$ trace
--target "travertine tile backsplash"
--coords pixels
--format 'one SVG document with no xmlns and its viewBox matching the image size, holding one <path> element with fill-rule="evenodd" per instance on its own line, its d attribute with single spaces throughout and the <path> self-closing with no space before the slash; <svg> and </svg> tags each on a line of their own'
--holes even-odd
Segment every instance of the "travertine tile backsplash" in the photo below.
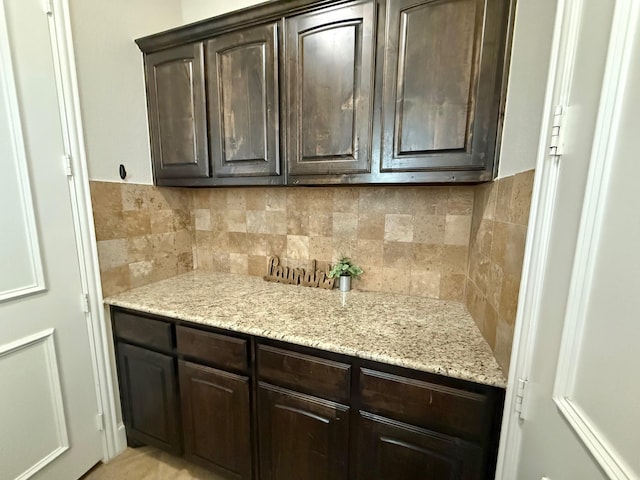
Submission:
<svg viewBox="0 0 640 480">
<path fill-rule="evenodd" d="M 354 283 L 354 288 L 370 291 L 388 291 L 465 302 L 505 371 L 508 365 L 531 194 L 533 171 L 476 186 L 432 187 L 320 187 L 187 189 L 100 182 L 90 182 L 104 295 L 109 295 L 196 269 L 264 276 L 269 256 L 277 254 L 286 265 L 307 267 L 312 260 L 317 260 L 321 269 L 342 255 L 348 255 L 365 270 L 365 275 Z"/>
</svg>

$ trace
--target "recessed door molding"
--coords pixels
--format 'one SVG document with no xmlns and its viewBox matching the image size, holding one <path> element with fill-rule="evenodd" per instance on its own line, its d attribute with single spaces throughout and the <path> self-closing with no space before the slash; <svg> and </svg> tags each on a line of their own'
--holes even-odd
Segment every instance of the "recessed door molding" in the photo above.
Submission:
<svg viewBox="0 0 640 480">
<path fill-rule="evenodd" d="M 560 354 L 554 388 L 553 399 L 563 416 L 609 477 L 616 480 L 638 480 L 637 475 L 603 433 L 586 408 L 581 405 L 576 395 L 575 386 L 579 368 L 582 343 L 588 315 L 589 298 L 593 295 L 594 272 L 597 260 L 596 253 L 603 227 L 612 166 L 615 162 L 614 142 L 617 138 L 621 114 L 623 110 L 624 95 L 636 32 L 640 17 L 640 3 L 633 0 L 618 0 L 616 3 L 600 106 L 594 140 L 585 195 L 585 202 L 581 220 L 561 343 Z"/>
</svg>

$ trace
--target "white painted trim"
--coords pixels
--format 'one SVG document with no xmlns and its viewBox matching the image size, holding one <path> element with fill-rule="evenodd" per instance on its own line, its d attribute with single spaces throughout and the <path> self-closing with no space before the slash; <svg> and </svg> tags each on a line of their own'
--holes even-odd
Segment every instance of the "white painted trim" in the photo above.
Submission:
<svg viewBox="0 0 640 480">
<path fill-rule="evenodd" d="M 554 401 L 573 429 L 610 478 L 618 480 L 629 480 L 638 478 L 615 449 L 599 431 L 595 423 L 573 397 L 588 306 L 594 278 L 594 271 L 597 259 L 593 252 L 597 250 L 604 219 L 611 169 L 615 159 L 613 145 L 617 137 L 631 58 L 640 11 L 640 2 L 633 0 L 617 0 L 615 9 L 604 77 L 603 88 L 596 127 L 578 239 L 569 293 L 553 395 Z"/>
<path fill-rule="evenodd" d="M 83 289 L 89 300 L 90 312 L 86 314 L 86 324 L 88 329 L 93 362 L 96 392 L 99 404 L 97 413 L 103 415 L 105 426 L 103 441 L 103 460 L 107 461 L 126 449 L 126 438 L 120 432 L 118 427 L 113 380 L 109 355 L 109 338 L 104 311 L 90 193 L 88 173 L 80 107 L 80 99 L 77 78 L 68 0 L 52 0 L 52 12 L 49 16 L 50 36 L 54 58 L 59 101 L 61 108 L 61 119 L 64 130 L 64 141 L 65 153 L 71 156 L 73 176 L 69 178 L 69 189 L 73 210 L 74 221 Z"/>
<path fill-rule="evenodd" d="M 31 477 L 41 470 L 69 449 L 69 444 L 59 372 L 54 340 L 54 329 L 52 328 L 20 339 L 4 345 L 0 346 L 0 358 L 28 348 L 40 343 L 44 343 L 44 347 L 46 352 L 49 383 L 52 397 L 54 403 L 53 407 L 57 433 L 58 447 L 52 451 L 15 478 L 15 480 L 25 480 Z"/>
<path fill-rule="evenodd" d="M 17 93 L 6 17 L 4 4 L 4 0 L 0 0 L 0 74 L 3 78 L 4 91 L 0 92 L 5 98 L 12 128 L 13 145 L 15 165 L 19 180 L 19 189 L 27 228 L 32 270 L 33 283 L 9 290 L 0 292 L 0 302 L 6 301 L 43 291 L 46 289 L 39 239 L 35 218 L 32 193 L 29 178 L 28 165 Z"/>
<path fill-rule="evenodd" d="M 496 480 L 511 480 L 516 479 L 521 450 L 522 436 L 521 420 L 515 412 L 518 379 L 529 379 L 532 364 L 540 313 L 541 301 L 551 234 L 552 219 L 555 206 L 559 172 L 558 158 L 548 156 L 548 145 L 554 106 L 566 104 L 573 71 L 574 58 L 577 47 L 582 0 L 558 0 L 547 85 L 537 157 L 536 170 L 521 282 L 511 358 L 511 366 L 508 380 L 496 471 Z M 522 407 L 522 416 L 526 422 L 527 408 L 527 402 Z"/>
</svg>

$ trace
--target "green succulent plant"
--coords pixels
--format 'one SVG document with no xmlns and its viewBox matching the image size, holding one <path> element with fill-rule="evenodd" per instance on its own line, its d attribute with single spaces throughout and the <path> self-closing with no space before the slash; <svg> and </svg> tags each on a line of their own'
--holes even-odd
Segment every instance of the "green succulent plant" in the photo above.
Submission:
<svg viewBox="0 0 640 480">
<path fill-rule="evenodd" d="M 360 267 L 356 265 L 347 257 L 343 256 L 332 268 L 328 274 L 329 277 L 332 278 L 342 276 L 350 276 L 356 278 L 364 272 Z"/>
</svg>

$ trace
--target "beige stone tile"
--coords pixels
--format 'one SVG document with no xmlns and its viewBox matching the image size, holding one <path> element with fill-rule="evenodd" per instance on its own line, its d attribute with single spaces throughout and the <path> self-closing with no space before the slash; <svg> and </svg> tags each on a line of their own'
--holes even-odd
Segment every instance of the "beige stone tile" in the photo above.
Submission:
<svg viewBox="0 0 640 480">
<path fill-rule="evenodd" d="M 229 210 L 226 212 L 227 230 L 230 232 L 247 232 L 247 227 L 246 210 Z"/>
<path fill-rule="evenodd" d="M 310 212 L 331 213 L 333 210 L 333 199 L 335 187 L 314 187 L 308 189 L 305 196 L 306 198 L 305 209 Z"/>
<path fill-rule="evenodd" d="M 491 262 L 488 269 L 488 274 L 486 288 L 486 295 L 488 303 L 498 312 L 500 309 L 501 298 L 502 292 L 502 286 L 504 274 L 501 266 L 495 263 Z"/>
<path fill-rule="evenodd" d="M 333 235 L 335 238 L 348 239 L 356 239 L 358 223 L 358 217 L 357 213 L 349 213 L 333 212 Z"/>
<path fill-rule="evenodd" d="M 510 213 L 510 222 L 513 223 L 526 226 L 528 223 L 530 207 L 532 195 L 534 176 L 535 170 L 530 170 L 518 174 L 514 176 L 513 182 Z"/>
<path fill-rule="evenodd" d="M 287 189 L 283 188 L 267 188 L 265 194 L 265 207 L 267 211 L 285 211 L 287 208 Z"/>
<path fill-rule="evenodd" d="M 212 227 L 211 214 L 209 209 L 194 209 L 195 225 L 195 229 L 202 231 L 211 231 Z"/>
<path fill-rule="evenodd" d="M 192 193 L 192 200 L 194 209 L 210 209 L 210 189 L 194 189 Z"/>
<path fill-rule="evenodd" d="M 357 238 L 367 240 L 384 240 L 385 222 L 385 215 L 382 213 L 366 213 L 360 212 L 358 215 Z"/>
<path fill-rule="evenodd" d="M 442 273 L 440 279 L 439 299 L 461 302 L 464 301 L 466 279 L 466 275 L 462 274 Z"/>
<path fill-rule="evenodd" d="M 333 235 L 333 213 L 327 213 L 309 212 L 308 223 L 308 234 L 311 236 L 325 237 Z"/>
<path fill-rule="evenodd" d="M 129 276 L 129 265 L 123 265 L 110 269 L 100 271 L 103 294 L 106 297 L 131 289 L 131 284 Z"/>
<path fill-rule="evenodd" d="M 207 245 L 208 246 L 197 246 L 194 248 L 193 259 L 194 269 L 200 270 L 213 271 L 213 252 L 211 248 Z"/>
<path fill-rule="evenodd" d="M 413 226 L 414 219 L 413 215 L 401 214 L 385 214 L 384 240 L 388 241 L 407 242 L 412 242 L 414 238 L 414 224 Z"/>
<path fill-rule="evenodd" d="M 150 222 L 150 233 L 168 233 L 177 230 L 177 223 L 175 220 L 176 214 L 171 210 L 159 210 L 150 212 L 149 216 Z M 183 227 L 179 229 L 187 228 L 183 226 Z"/>
<path fill-rule="evenodd" d="M 470 277 L 483 295 L 485 295 L 487 291 L 487 284 L 489 276 L 489 269 L 492 261 L 487 257 L 483 255 L 472 255 L 469 262 L 470 267 L 469 272 Z"/>
<path fill-rule="evenodd" d="M 96 213 L 100 214 L 105 213 L 118 212 L 123 210 L 121 188 L 121 183 L 90 181 L 90 192 L 94 214 Z"/>
<path fill-rule="evenodd" d="M 247 234 L 245 238 L 245 251 L 240 253 L 258 255 L 267 255 L 267 235 L 263 234 Z"/>
<path fill-rule="evenodd" d="M 445 221 L 445 228 L 444 243 L 448 245 L 469 245 L 471 222 L 471 216 L 465 215 L 447 215 Z"/>
<path fill-rule="evenodd" d="M 492 220 L 483 219 L 481 221 L 475 238 L 472 238 L 471 243 L 477 246 L 478 251 L 483 254 L 489 256 L 491 253 L 492 243 L 493 239 L 494 223 Z"/>
<path fill-rule="evenodd" d="M 287 257 L 290 258 L 300 260 L 309 260 L 309 236 L 293 235 L 287 235 Z"/>
<path fill-rule="evenodd" d="M 482 333 L 485 339 L 494 352 L 496 347 L 496 343 L 497 325 L 499 320 L 498 315 L 495 309 L 487 302 L 485 305 L 485 313 L 484 328 Z"/>
<path fill-rule="evenodd" d="M 415 204 L 416 189 L 405 189 L 397 187 L 367 187 L 361 189 L 358 209 L 359 213 L 403 214 L 414 214 Z"/>
<path fill-rule="evenodd" d="M 228 239 L 228 246 L 226 250 L 230 253 L 247 253 L 248 249 L 248 234 L 241 232 L 229 232 L 227 237 Z"/>
<path fill-rule="evenodd" d="M 211 227 L 212 231 L 223 232 L 227 232 L 228 230 L 226 213 L 219 211 L 210 210 L 211 218 Z"/>
<path fill-rule="evenodd" d="M 94 211 L 94 222 L 96 238 L 97 241 L 122 238 L 126 238 L 126 226 L 123 219 L 123 212 L 107 212 L 99 213 Z"/>
<path fill-rule="evenodd" d="M 415 214 L 432 215 L 442 216 L 446 215 L 449 198 L 449 187 L 439 187 L 428 186 L 424 187 L 421 187 L 415 190 L 415 197 L 416 201 L 415 208 L 411 213 Z"/>
<path fill-rule="evenodd" d="M 360 265 L 364 272 L 358 279 L 354 280 L 353 288 L 363 291 L 379 292 L 386 288 L 386 284 L 384 280 L 383 268 L 376 266 Z"/>
<path fill-rule="evenodd" d="M 230 273 L 230 254 L 227 252 L 216 252 L 214 251 L 211 256 L 212 258 L 212 270 L 217 272 Z"/>
<path fill-rule="evenodd" d="M 497 194 L 495 214 L 495 220 L 503 222 L 508 222 L 510 219 L 511 202 L 513 183 L 513 177 L 508 177 L 497 180 Z"/>
<path fill-rule="evenodd" d="M 153 266 L 151 280 L 153 282 L 159 281 L 176 276 L 178 273 L 178 262 L 177 255 L 173 254 L 167 254 L 169 255 L 156 256 L 153 261 Z"/>
<path fill-rule="evenodd" d="M 384 242 L 380 240 L 357 240 L 356 252 L 354 256 L 354 260 L 358 265 L 366 264 L 372 266 L 379 267 L 383 267 Z"/>
<path fill-rule="evenodd" d="M 305 211 L 299 211 L 287 210 L 287 235 L 302 235 L 309 236 L 309 213 Z"/>
<path fill-rule="evenodd" d="M 413 261 L 412 268 L 417 270 L 440 271 L 442 267 L 442 262 L 443 258 L 442 253 L 443 247 L 442 245 L 420 244 L 413 244 Z"/>
<path fill-rule="evenodd" d="M 491 254 L 490 256 L 492 261 L 504 267 L 506 258 L 510 232 L 509 233 L 510 228 L 509 224 L 497 221 L 494 224 L 492 239 Z"/>
<path fill-rule="evenodd" d="M 127 237 L 151 234 L 151 227 L 149 211 L 125 211 L 122 218 L 125 230 L 125 236 Z"/>
<path fill-rule="evenodd" d="M 284 211 L 278 211 L 267 211 L 266 214 L 267 229 L 269 234 L 282 235 L 287 235 L 287 213 Z"/>
<path fill-rule="evenodd" d="M 146 260 L 144 261 L 134 262 L 129 264 L 130 282 L 132 288 L 134 288 L 145 285 L 151 283 L 153 278 L 154 262 L 153 260 Z"/>
<path fill-rule="evenodd" d="M 421 214 L 416 214 L 414 217 L 414 224 L 413 241 L 417 243 L 434 244 L 443 244 L 445 237 L 445 216 L 441 215 Z"/>
<path fill-rule="evenodd" d="M 319 237 L 309 237 L 309 259 L 328 262 L 330 262 L 333 260 L 333 239 L 330 237 Z"/>
<path fill-rule="evenodd" d="M 177 263 L 178 274 L 186 273 L 194 269 L 193 254 L 192 250 L 187 252 L 183 252 L 178 254 Z"/>
<path fill-rule="evenodd" d="M 261 187 L 245 189 L 246 210 L 263 211 L 266 209 L 266 189 Z"/>
<path fill-rule="evenodd" d="M 247 254 L 229 253 L 229 259 L 230 273 L 240 274 L 247 275 L 249 267 L 249 257 Z"/>
<path fill-rule="evenodd" d="M 410 270 L 399 268 L 391 268 L 383 267 L 383 285 L 384 291 L 399 293 L 406 293 L 410 291 L 411 287 L 412 279 Z"/>
<path fill-rule="evenodd" d="M 514 327 L 504 322 L 500 321 L 497 325 L 496 332 L 496 343 L 494 352 L 497 361 L 505 374 L 505 376 L 508 375 L 510 363 L 510 359 L 512 347 L 514 331 Z"/>
<path fill-rule="evenodd" d="M 150 208 L 150 191 L 155 187 L 147 185 L 131 184 L 123 184 L 121 186 L 121 198 L 123 211 L 141 210 Z"/>
<path fill-rule="evenodd" d="M 229 248 L 229 233 L 225 232 L 211 232 L 210 240 L 211 248 L 218 251 L 227 251 Z"/>
<path fill-rule="evenodd" d="M 357 246 L 357 241 L 352 239 L 338 238 L 333 237 L 332 240 L 333 246 L 333 250 L 332 261 L 336 261 L 340 258 L 345 256 L 351 258 L 353 258 L 356 252 Z"/>
<path fill-rule="evenodd" d="M 246 200 L 246 190 L 243 188 L 233 188 L 227 190 L 226 201 L 228 211 L 238 210 L 240 211 L 244 211 L 247 209 Z"/>
<path fill-rule="evenodd" d="M 441 276 L 440 272 L 434 271 L 412 270 L 410 273 L 410 295 L 423 296 L 433 298 L 440 298 L 440 292 Z"/>
<path fill-rule="evenodd" d="M 248 255 L 248 275 L 262 277 L 266 275 L 267 269 L 267 261 L 268 257 L 263 255 Z"/>
<path fill-rule="evenodd" d="M 206 189 L 208 197 L 208 207 L 212 212 L 216 212 L 225 211 L 228 209 L 228 189 Z"/>
<path fill-rule="evenodd" d="M 414 256 L 414 246 L 412 243 L 404 242 L 386 242 L 385 240 L 383 250 L 383 266 L 389 268 L 393 268 L 407 270 L 411 269 Z"/>
<path fill-rule="evenodd" d="M 455 245 L 444 245 L 441 250 L 442 254 L 442 258 L 441 263 L 443 271 L 454 274 L 465 274 L 467 270 L 468 258 L 468 247 L 465 245 L 461 246 Z"/>
<path fill-rule="evenodd" d="M 264 210 L 247 210 L 246 215 L 247 233 L 254 233 L 265 234 L 269 233 L 269 229 L 267 221 L 267 212 Z"/>
<path fill-rule="evenodd" d="M 359 189 L 356 187 L 338 187 L 333 192 L 333 207 L 332 205 L 333 212 L 350 213 L 358 213 L 359 199 Z"/>
<path fill-rule="evenodd" d="M 472 215 L 474 203 L 474 187 L 470 186 L 461 186 L 457 187 L 451 187 L 449 193 L 447 205 L 447 215 Z"/>
<path fill-rule="evenodd" d="M 520 282 L 520 277 L 515 277 L 505 273 L 502 284 L 499 309 L 499 313 L 501 320 L 510 325 L 515 323 L 518 301 Z"/>
<path fill-rule="evenodd" d="M 477 287 L 473 281 L 469 280 L 466 285 L 465 294 L 465 303 L 471 315 L 479 329 L 484 335 L 486 312 L 486 300 L 483 294 Z"/>
<path fill-rule="evenodd" d="M 100 266 L 100 270 L 109 270 L 119 266 L 126 265 L 128 262 L 128 258 L 127 239 L 115 239 L 113 240 L 103 240 L 97 242 L 97 248 Z"/>
<path fill-rule="evenodd" d="M 266 243 L 266 256 L 278 256 L 282 258 L 286 255 L 287 251 L 287 235 L 268 235 L 265 237 Z"/>
</svg>

